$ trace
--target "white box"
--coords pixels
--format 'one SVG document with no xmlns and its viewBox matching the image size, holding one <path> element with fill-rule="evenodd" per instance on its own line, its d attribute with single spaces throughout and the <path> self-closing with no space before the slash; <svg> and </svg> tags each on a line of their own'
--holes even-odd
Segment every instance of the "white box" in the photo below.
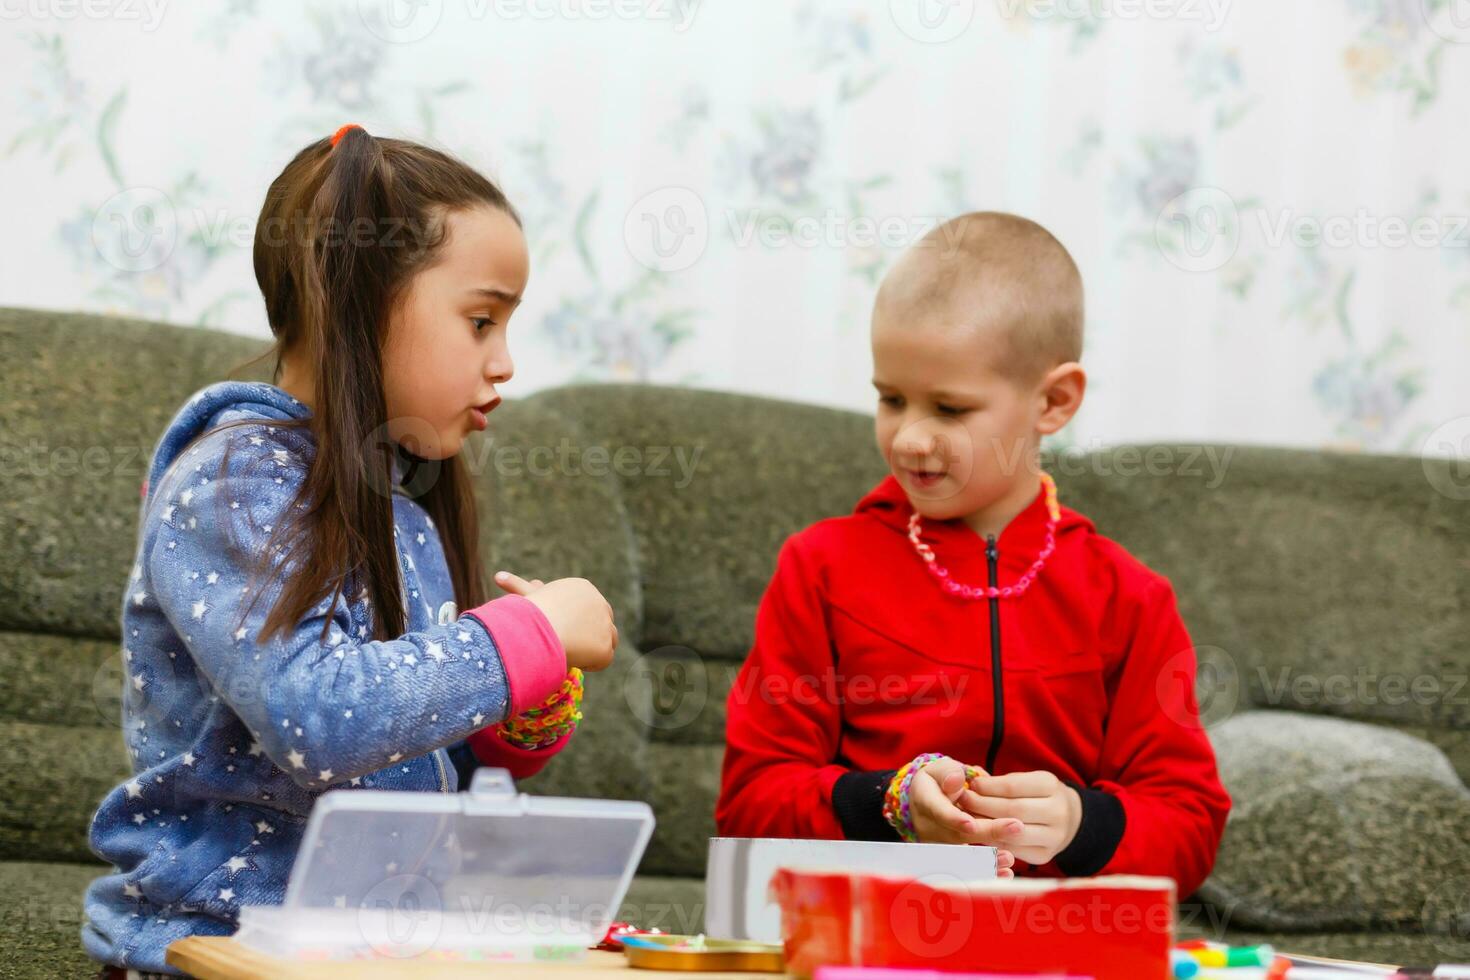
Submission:
<svg viewBox="0 0 1470 980">
<path fill-rule="evenodd" d="M 705 933 L 712 938 L 781 942 L 780 908 L 766 897 L 770 880 L 778 868 L 837 869 L 905 877 L 941 877 L 945 880 L 981 880 L 997 878 L 997 850 L 989 846 L 856 841 L 717 837 L 710 840 L 706 876 Z"/>
<path fill-rule="evenodd" d="M 628 888 L 654 828 L 654 813 L 645 802 L 528 796 L 517 792 L 507 770 L 483 767 L 476 770 L 467 793 L 329 790 L 315 802 L 280 905 L 242 905 L 235 940 L 267 955 L 292 960 L 410 960 L 426 956 L 473 960 L 584 960 L 589 946 L 600 943 Z"/>
</svg>

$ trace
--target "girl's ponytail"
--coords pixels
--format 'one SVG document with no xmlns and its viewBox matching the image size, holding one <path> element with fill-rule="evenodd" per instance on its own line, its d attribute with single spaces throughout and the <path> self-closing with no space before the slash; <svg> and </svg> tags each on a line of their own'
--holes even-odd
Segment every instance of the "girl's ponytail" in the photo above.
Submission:
<svg viewBox="0 0 1470 980">
<path fill-rule="evenodd" d="M 391 291 L 393 255 L 379 241 L 377 226 L 394 215 L 386 163 L 376 139 L 359 126 L 338 133 L 320 161 L 321 182 L 307 203 L 306 220 L 313 230 L 309 248 L 292 251 L 302 303 L 302 338 L 315 374 L 316 453 L 306 487 L 321 497 L 325 512 L 320 519 L 326 553 L 352 555 L 369 591 L 377 619 L 392 638 L 405 632 L 397 586 L 397 557 L 390 548 L 371 548 L 370 541 L 391 541 L 394 526 L 391 504 L 391 441 L 387 438 L 381 352 Z M 335 581 L 347 588 L 343 570 L 318 566 L 310 570 L 321 581 Z"/>
</svg>

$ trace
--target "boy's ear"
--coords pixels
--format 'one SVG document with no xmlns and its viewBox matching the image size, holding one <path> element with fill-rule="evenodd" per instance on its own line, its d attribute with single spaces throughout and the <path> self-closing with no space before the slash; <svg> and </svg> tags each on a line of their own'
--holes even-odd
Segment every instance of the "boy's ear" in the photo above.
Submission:
<svg viewBox="0 0 1470 980">
<path fill-rule="evenodd" d="M 1037 431 L 1043 435 L 1051 435 L 1062 429 L 1078 411 L 1084 397 L 1086 385 L 1086 373 L 1080 363 L 1073 361 L 1060 364 L 1051 369 L 1043 379 L 1038 391 L 1044 399 L 1044 407 L 1037 423 Z"/>
</svg>

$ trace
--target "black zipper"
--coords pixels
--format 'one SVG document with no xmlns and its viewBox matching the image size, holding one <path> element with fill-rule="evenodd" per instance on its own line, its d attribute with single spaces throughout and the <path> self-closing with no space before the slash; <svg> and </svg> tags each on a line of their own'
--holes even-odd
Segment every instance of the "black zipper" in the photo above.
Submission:
<svg viewBox="0 0 1470 980">
<path fill-rule="evenodd" d="M 1000 623 L 1000 608 L 998 596 L 992 595 L 989 599 L 991 656 L 994 707 L 992 733 L 985 766 L 986 773 L 994 774 L 995 762 L 1004 734 L 1004 696 L 1002 672 L 1002 657 Z M 998 583 L 998 550 L 994 535 L 987 535 L 986 550 L 989 586 L 994 590 Z"/>
</svg>

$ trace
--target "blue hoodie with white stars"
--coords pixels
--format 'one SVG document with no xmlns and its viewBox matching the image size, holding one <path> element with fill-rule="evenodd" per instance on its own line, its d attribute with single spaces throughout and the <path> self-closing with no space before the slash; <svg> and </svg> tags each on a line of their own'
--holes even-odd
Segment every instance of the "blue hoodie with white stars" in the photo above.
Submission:
<svg viewBox="0 0 1470 980">
<path fill-rule="evenodd" d="M 249 600 L 249 567 L 304 482 L 315 443 L 308 430 L 284 430 L 264 424 L 209 431 L 231 421 L 308 418 L 310 409 L 273 384 L 227 381 L 202 388 L 177 412 L 154 453 L 140 511 L 138 550 L 121 608 L 125 689 L 121 721 L 134 775 L 105 796 L 89 828 L 90 848 L 114 869 L 91 883 L 84 897 L 83 945 L 99 961 L 146 971 L 176 972 L 164 959 L 167 944 L 188 935 L 232 935 L 242 904 L 280 904 L 312 802 L 329 788 L 456 792 L 467 737 L 542 702 L 559 688 L 567 672 L 565 652 L 545 615 L 523 596 L 504 596 L 459 615 L 441 541 L 428 513 L 402 491 L 403 464 L 395 463 L 394 534 L 408 632 L 395 640 L 372 641 L 372 612 L 366 591 L 322 603 L 284 636 L 256 641 L 290 566 L 279 558 L 254 607 L 238 622 Z M 497 758 L 486 758 L 484 732 L 471 741 L 479 761 L 506 766 L 517 776 L 536 771 L 566 740 L 538 750 L 506 747 Z"/>
</svg>

